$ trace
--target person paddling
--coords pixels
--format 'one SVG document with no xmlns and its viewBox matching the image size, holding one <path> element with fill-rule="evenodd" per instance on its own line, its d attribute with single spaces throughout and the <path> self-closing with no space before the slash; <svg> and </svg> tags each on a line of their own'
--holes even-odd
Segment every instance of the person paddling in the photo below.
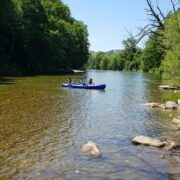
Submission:
<svg viewBox="0 0 180 180">
<path fill-rule="evenodd" d="M 93 85 L 94 83 L 93 84 L 93 79 L 91 77 L 89 80 L 89 85 Z"/>
<path fill-rule="evenodd" d="M 72 84 L 72 79 L 70 77 L 68 80 L 68 84 Z"/>
</svg>

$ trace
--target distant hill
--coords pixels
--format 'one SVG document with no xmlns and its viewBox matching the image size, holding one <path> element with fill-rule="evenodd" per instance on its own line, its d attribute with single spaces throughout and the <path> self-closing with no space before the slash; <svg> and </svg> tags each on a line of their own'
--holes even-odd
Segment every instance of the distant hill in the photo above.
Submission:
<svg viewBox="0 0 180 180">
<path fill-rule="evenodd" d="M 105 52 L 107 55 L 111 55 L 116 54 L 122 51 L 117 49 L 116 50 L 112 50 Z"/>
<path fill-rule="evenodd" d="M 116 50 L 102 51 L 96 51 L 98 52 L 94 51 L 91 51 L 92 54 L 95 54 L 101 52 L 106 54 L 110 56 L 110 55 L 114 55 L 122 51 L 123 50 L 117 49 Z"/>
</svg>

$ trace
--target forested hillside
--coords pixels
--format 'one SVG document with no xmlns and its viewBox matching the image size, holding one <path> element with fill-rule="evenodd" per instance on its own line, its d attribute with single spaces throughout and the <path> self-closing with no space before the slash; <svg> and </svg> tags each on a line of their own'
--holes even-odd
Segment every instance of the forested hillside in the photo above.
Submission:
<svg viewBox="0 0 180 180">
<path fill-rule="evenodd" d="M 70 71 L 74 68 L 81 68 L 86 62 L 88 58 L 89 48 L 87 28 L 85 24 L 73 18 L 70 11 L 69 7 L 59 0 L 4 0 L 0 2 L 0 40 L 0 75 L 18 75 L 41 74 L 56 74 Z"/>
</svg>

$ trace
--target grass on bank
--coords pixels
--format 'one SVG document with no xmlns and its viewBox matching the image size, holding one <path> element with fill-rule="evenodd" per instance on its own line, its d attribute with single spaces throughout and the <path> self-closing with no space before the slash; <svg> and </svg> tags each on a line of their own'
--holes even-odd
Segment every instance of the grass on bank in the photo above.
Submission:
<svg viewBox="0 0 180 180">
<path fill-rule="evenodd" d="M 167 95 L 166 100 L 167 101 L 178 101 L 176 100 L 180 99 L 180 92 L 177 92 L 169 95 Z"/>
</svg>

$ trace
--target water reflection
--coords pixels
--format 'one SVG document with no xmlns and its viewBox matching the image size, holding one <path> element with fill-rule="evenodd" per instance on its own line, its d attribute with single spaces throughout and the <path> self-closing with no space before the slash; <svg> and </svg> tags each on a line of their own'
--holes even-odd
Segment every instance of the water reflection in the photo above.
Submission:
<svg viewBox="0 0 180 180">
<path fill-rule="evenodd" d="M 3 178 L 27 179 L 40 178 L 84 179 L 85 177 L 94 179 L 103 178 L 117 178 L 129 179 L 133 178 L 150 179 L 166 179 L 178 177 L 179 163 L 179 152 L 171 153 L 161 150 L 155 148 L 135 146 L 131 144 L 131 137 L 142 134 L 154 136 L 159 136 L 165 138 L 169 137 L 177 141 L 179 136 L 175 136 L 169 124 L 171 118 L 167 112 L 154 111 L 142 106 L 142 103 L 155 100 L 164 96 L 157 88 L 157 84 L 161 82 L 155 77 L 140 73 L 135 73 L 107 71 L 87 71 L 85 75 L 86 81 L 91 77 L 96 84 L 101 83 L 107 83 L 106 91 L 90 90 L 68 89 L 60 87 L 60 83 L 67 81 L 68 76 L 46 76 L 19 78 L 15 78 L 14 83 L 10 86 L 6 85 L 0 86 L 0 177 Z M 79 150 L 82 144 L 89 140 L 93 140 L 99 145 L 103 155 L 101 158 L 94 158 L 82 155 Z M 82 76 L 73 76 L 75 80 Z M 164 159 L 160 158 L 162 154 L 165 154 Z"/>
<path fill-rule="evenodd" d="M 7 84 L 5 85 L 9 84 L 12 84 L 14 82 L 13 78 L 8 78 L 0 77 L 0 85 Z"/>
</svg>

